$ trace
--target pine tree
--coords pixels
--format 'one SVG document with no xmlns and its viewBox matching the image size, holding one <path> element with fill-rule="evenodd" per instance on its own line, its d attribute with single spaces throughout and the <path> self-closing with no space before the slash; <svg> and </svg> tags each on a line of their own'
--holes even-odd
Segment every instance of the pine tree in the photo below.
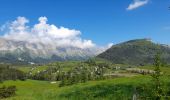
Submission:
<svg viewBox="0 0 170 100">
<path fill-rule="evenodd" d="M 161 60 L 160 53 L 157 53 L 154 60 L 154 67 L 155 67 L 154 71 L 155 71 L 153 75 L 152 76 L 154 83 L 154 87 L 153 91 L 155 100 L 160 100 L 162 96 L 163 92 L 161 86 L 160 78 L 161 74 L 161 72 L 160 68 L 162 65 Z"/>
</svg>

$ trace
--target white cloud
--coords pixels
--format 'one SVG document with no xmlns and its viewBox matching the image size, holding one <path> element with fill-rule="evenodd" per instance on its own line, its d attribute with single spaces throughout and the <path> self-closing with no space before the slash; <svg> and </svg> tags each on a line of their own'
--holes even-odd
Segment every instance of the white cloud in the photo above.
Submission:
<svg viewBox="0 0 170 100">
<path fill-rule="evenodd" d="M 128 10 L 133 10 L 142 6 L 148 4 L 149 0 L 134 0 L 134 2 L 129 5 L 127 9 Z"/>
<path fill-rule="evenodd" d="M 11 39 L 9 40 L 26 41 L 32 43 L 41 43 L 54 46 L 53 48 L 60 47 L 75 47 L 83 49 L 93 48 L 97 49 L 97 48 L 102 51 L 103 51 L 108 48 L 111 47 L 112 43 L 107 46 L 101 47 L 103 46 L 98 46 L 90 40 L 83 39 L 80 37 L 81 33 L 79 30 L 71 29 L 63 27 L 59 27 L 53 24 L 49 24 L 47 23 L 48 19 L 45 17 L 41 17 L 37 20 L 39 20 L 39 23 L 36 24 L 31 27 L 32 26 L 27 26 L 27 23 L 29 23 L 29 20 L 24 17 L 19 17 L 14 21 L 7 24 L 9 25 L 3 26 L 3 30 L 5 26 L 6 27 L 5 31 L 6 29 L 5 35 L 1 36 L 2 38 Z"/>
<path fill-rule="evenodd" d="M 115 44 L 111 43 L 110 43 L 106 46 L 109 48 L 110 48 Z"/>
</svg>

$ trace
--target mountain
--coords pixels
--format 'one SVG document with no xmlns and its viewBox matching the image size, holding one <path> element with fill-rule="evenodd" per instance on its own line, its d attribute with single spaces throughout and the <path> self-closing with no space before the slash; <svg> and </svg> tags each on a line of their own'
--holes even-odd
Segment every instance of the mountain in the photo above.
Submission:
<svg viewBox="0 0 170 100">
<path fill-rule="evenodd" d="M 118 44 L 114 45 L 110 48 L 104 52 L 98 55 L 97 58 L 100 58 L 108 60 L 114 62 L 112 63 L 121 64 L 139 65 L 151 64 L 153 63 L 154 57 L 157 52 L 160 52 L 163 60 L 164 61 L 168 63 L 170 63 L 170 47 L 167 45 L 159 44 L 155 43 L 148 39 L 135 39 L 137 40 L 132 40 Z"/>
<path fill-rule="evenodd" d="M 0 63 L 22 63 L 27 64 L 42 63 L 46 63 L 55 61 L 74 60 L 84 60 L 95 56 L 103 51 L 104 49 L 90 48 L 80 48 L 72 46 L 58 46 L 51 44 L 46 44 L 39 42 L 31 42 L 23 41 L 11 40 L 3 38 L 0 38 Z"/>
</svg>

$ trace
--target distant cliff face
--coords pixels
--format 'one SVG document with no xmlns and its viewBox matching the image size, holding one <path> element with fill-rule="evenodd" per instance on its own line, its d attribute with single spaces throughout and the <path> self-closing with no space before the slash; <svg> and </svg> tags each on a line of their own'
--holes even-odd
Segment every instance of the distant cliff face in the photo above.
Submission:
<svg viewBox="0 0 170 100">
<path fill-rule="evenodd" d="M 109 49 L 102 53 L 97 56 L 98 58 L 102 58 L 114 62 L 112 63 L 121 64 L 130 64 L 135 65 L 152 64 L 154 59 L 154 57 L 157 52 L 161 52 L 162 54 L 162 58 L 165 62 L 170 63 L 170 49 L 168 45 L 157 44 L 152 42 L 151 40 L 145 39 L 135 39 L 137 40 L 132 40 L 122 43 L 115 45 L 114 45 Z"/>
<path fill-rule="evenodd" d="M 60 47 L 62 46 L 55 46 L 52 44 L 45 44 L 40 42 L 32 43 L 24 41 L 8 40 L 9 39 L 0 38 L 0 62 L 3 63 L 42 63 L 54 61 L 72 60 L 82 60 L 86 59 L 90 57 L 93 57 L 100 53 L 104 51 L 104 48 L 96 49 L 98 48 L 81 48 L 70 46 Z"/>
</svg>

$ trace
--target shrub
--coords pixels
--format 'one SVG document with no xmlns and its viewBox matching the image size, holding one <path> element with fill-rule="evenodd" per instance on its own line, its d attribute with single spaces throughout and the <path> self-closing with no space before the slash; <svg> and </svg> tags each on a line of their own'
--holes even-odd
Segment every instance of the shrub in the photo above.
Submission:
<svg viewBox="0 0 170 100">
<path fill-rule="evenodd" d="M 10 97 L 15 95 L 16 93 L 15 94 L 16 90 L 16 86 L 7 86 L 9 87 L 4 86 L 0 88 L 0 99 Z"/>
</svg>

